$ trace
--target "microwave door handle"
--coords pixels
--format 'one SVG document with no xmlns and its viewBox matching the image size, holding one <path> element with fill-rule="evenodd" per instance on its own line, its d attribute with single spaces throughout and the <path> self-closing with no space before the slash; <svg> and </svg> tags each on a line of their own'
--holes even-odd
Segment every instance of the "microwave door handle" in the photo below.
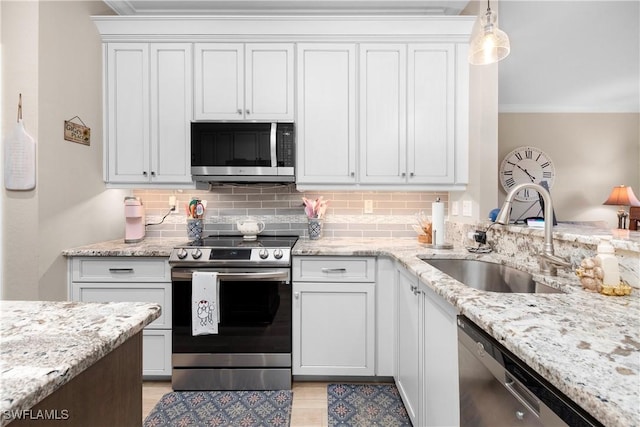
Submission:
<svg viewBox="0 0 640 427">
<path fill-rule="evenodd" d="M 271 123 L 270 142 L 271 163 L 271 167 L 277 167 L 277 151 L 276 147 L 277 123 Z"/>
</svg>

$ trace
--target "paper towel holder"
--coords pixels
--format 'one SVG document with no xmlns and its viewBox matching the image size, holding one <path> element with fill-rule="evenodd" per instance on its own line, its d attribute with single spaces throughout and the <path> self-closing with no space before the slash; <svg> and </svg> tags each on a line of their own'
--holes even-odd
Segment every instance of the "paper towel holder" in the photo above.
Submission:
<svg viewBox="0 0 640 427">
<path fill-rule="evenodd" d="M 432 230 L 432 243 L 429 243 L 425 244 L 426 247 L 434 249 L 453 249 L 453 245 L 450 243 L 444 242 L 444 238 L 442 243 L 434 243 L 437 241 L 436 236 L 436 235 L 438 231 L 434 225 L 433 229 Z M 437 203 L 441 203 L 440 197 L 437 197 L 435 201 Z M 435 205 L 435 202 L 434 204 L 431 205 Z M 433 216 L 433 211 L 432 214 Z"/>
</svg>

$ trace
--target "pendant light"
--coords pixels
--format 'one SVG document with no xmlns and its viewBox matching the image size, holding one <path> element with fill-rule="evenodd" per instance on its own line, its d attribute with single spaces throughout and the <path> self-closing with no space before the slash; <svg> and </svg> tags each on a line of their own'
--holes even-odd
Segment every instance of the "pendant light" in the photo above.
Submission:
<svg viewBox="0 0 640 427">
<path fill-rule="evenodd" d="M 470 43 L 468 61 L 474 65 L 485 65 L 497 62 L 505 58 L 510 53 L 510 43 L 507 35 L 504 31 L 500 30 L 496 24 L 496 15 L 491 10 L 489 0 L 488 0 L 486 14 L 480 18 L 480 23 L 482 27 L 472 39 Z"/>
</svg>

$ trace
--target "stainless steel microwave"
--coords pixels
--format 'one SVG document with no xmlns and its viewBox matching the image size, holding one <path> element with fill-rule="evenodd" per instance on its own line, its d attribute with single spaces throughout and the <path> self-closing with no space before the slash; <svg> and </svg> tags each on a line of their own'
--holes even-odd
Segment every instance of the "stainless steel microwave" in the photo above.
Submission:
<svg viewBox="0 0 640 427">
<path fill-rule="evenodd" d="M 293 123 L 245 123 L 223 122 L 191 122 L 191 173 L 195 181 L 212 183 L 219 182 L 295 182 L 295 135 Z"/>
</svg>

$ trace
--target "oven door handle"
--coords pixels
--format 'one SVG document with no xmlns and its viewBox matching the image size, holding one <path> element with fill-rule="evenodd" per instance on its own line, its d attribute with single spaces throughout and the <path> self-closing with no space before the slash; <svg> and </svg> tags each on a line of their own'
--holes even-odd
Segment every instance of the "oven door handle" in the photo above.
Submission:
<svg viewBox="0 0 640 427">
<path fill-rule="evenodd" d="M 218 273 L 218 280 L 235 281 L 258 280 L 289 280 L 289 272 L 286 270 L 277 270 L 279 271 L 257 272 L 252 272 L 232 273 L 224 272 Z M 172 279 L 192 280 L 193 270 L 188 270 L 186 271 L 173 271 L 171 275 Z"/>
</svg>

